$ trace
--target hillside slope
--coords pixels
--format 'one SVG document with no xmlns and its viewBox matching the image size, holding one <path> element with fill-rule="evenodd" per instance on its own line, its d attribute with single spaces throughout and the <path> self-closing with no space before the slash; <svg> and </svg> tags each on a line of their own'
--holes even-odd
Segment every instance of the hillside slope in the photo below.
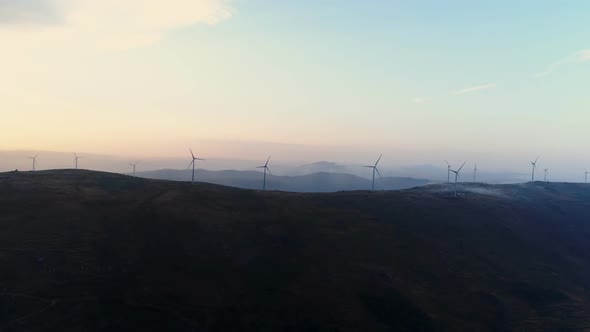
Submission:
<svg viewBox="0 0 590 332">
<path fill-rule="evenodd" d="M 346 192 L 330 194 L 305 194 L 250 191 L 212 185 L 148 180 L 112 174 L 81 171 L 57 171 L 49 172 L 0 174 L 0 329 L 7 331 L 130 331 L 493 331 L 504 330 L 541 331 L 577 331 L 590 328 L 590 186 L 565 184 L 534 184 L 507 186 L 474 185 L 462 187 L 459 199 L 450 198 L 450 189 L 444 186 L 430 186 L 403 192 Z"/>
</svg>

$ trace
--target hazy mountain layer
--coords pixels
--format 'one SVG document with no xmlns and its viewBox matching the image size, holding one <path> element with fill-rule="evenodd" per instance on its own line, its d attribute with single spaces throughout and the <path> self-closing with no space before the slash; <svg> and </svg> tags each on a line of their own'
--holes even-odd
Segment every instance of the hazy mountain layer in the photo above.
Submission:
<svg viewBox="0 0 590 332">
<path fill-rule="evenodd" d="M 371 180 L 350 174 L 320 172 L 306 175 L 294 176 L 275 176 L 267 174 L 266 189 L 294 192 L 333 192 L 371 189 Z M 263 173 L 254 171 L 211 171 L 198 169 L 196 173 L 197 181 L 246 189 L 262 189 L 263 183 Z M 398 177 L 386 177 L 376 179 L 376 190 L 395 190 L 411 188 L 428 184 L 430 180 Z M 192 177 L 192 170 L 160 170 L 156 171 L 140 172 L 136 174 L 144 178 L 181 181 L 190 181 Z"/>
</svg>

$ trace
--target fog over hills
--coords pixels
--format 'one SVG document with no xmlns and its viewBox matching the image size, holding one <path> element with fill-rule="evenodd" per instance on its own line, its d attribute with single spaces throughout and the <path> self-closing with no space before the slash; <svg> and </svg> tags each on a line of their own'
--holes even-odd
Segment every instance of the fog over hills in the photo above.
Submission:
<svg viewBox="0 0 590 332">
<path fill-rule="evenodd" d="M 151 180 L 106 173 L 70 170 L 66 171 L 14 172 L 0 174 L 0 273 L 0 329 L 7 331 L 120 331 L 127 330 L 162 331 L 582 331 L 590 325 L 590 185 L 532 183 L 512 185 L 462 184 L 457 198 L 453 198 L 453 188 L 440 183 L 404 191 L 367 191 L 313 194 L 251 191 L 208 184 Z"/>
</svg>

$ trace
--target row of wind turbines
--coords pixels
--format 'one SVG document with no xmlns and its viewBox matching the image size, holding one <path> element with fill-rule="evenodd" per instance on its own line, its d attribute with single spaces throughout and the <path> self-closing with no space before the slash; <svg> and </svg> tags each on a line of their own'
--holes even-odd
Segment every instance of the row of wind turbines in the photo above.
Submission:
<svg viewBox="0 0 590 332">
<path fill-rule="evenodd" d="M 26 158 L 32 160 L 32 171 L 36 171 L 37 159 L 39 155 L 39 153 L 35 154 L 37 155 L 30 157 L 28 157 Z M 79 159 L 82 159 L 86 157 L 77 155 L 77 153 L 73 153 L 74 155 L 74 161 L 75 169 L 78 169 L 78 165 Z"/>
<path fill-rule="evenodd" d="M 79 164 L 79 160 L 82 159 L 87 158 L 84 156 L 80 156 L 76 153 L 73 153 L 74 157 L 73 162 L 74 160 L 74 165 L 75 169 L 79 169 L 78 164 Z M 36 171 L 37 159 L 39 155 L 39 153 L 35 154 L 37 155 L 30 157 L 26 158 L 32 160 L 32 171 Z M 136 166 L 141 162 L 134 162 L 136 163 L 131 163 L 128 165 L 132 166 L 132 173 L 134 177 L 136 173 Z"/>
<path fill-rule="evenodd" d="M 454 183 L 455 187 L 455 195 L 457 195 L 457 185 L 460 178 L 460 172 L 468 162 L 466 161 L 457 169 L 453 169 L 453 166 L 449 162 L 445 160 L 447 167 L 447 183 L 451 183 L 451 173 L 455 175 Z M 372 169 L 372 181 L 371 190 L 375 191 L 375 181 L 376 175 L 381 176 L 378 165 L 384 155 L 382 153 L 373 165 L 362 166 L 362 167 Z M 187 167 L 187 169 L 192 168 L 192 175 L 191 182 L 195 184 L 195 173 L 198 161 L 205 161 L 205 159 L 196 157 L 191 147 L 189 149 L 191 156 L 191 161 Z M 266 185 L 267 173 L 272 175 L 269 166 L 271 156 L 269 156 L 265 164 L 255 168 L 263 170 L 263 183 L 262 190 L 266 191 Z M 532 169 L 531 181 L 535 183 L 535 174 L 540 155 L 533 161 L 531 161 Z M 84 156 L 80 156 L 76 153 L 73 153 L 74 157 L 74 168 L 78 170 L 79 160 L 85 158 Z M 26 158 L 32 160 L 32 171 L 36 171 L 37 160 L 39 153 L 34 156 Z M 136 169 L 140 162 L 139 161 L 128 164 L 132 167 L 132 176 L 136 176 Z M 478 171 L 477 164 L 476 162 L 473 171 L 473 183 L 477 182 L 477 173 Z M 544 168 L 544 181 L 547 182 L 549 168 Z M 588 176 L 590 172 L 585 168 L 585 178 L 584 182 L 588 184 Z"/>
<path fill-rule="evenodd" d="M 194 185 L 195 181 L 195 173 L 197 166 L 197 161 L 206 161 L 206 159 L 196 157 L 191 147 L 189 149 L 191 156 L 191 160 L 187 168 L 188 169 L 192 167 L 192 174 L 191 181 Z M 263 170 L 263 185 L 262 190 L 265 191 L 266 189 L 266 183 L 267 173 L 272 175 L 269 167 L 268 167 L 270 160 L 271 156 L 269 156 L 265 164 L 261 166 L 255 168 Z M 381 175 L 377 167 L 377 166 L 383 155 L 381 155 L 378 159 L 374 165 L 364 166 L 365 167 L 373 169 L 372 184 L 372 190 L 375 190 L 375 173 L 378 173 L 380 177 Z M 26 158 L 32 160 L 32 171 L 36 171 L 37 159 L 39 155 L 38 152 L 35 156 Z M 78 169 L 79 159 L 85 158 L 84 156 L 80 156 L 76 153 L 72 153 L 74 154 L 74 165 L 75 169 Z M 140 165 L 140 161 L 128 164 L 132 167 L 132 176 L 135 177 L 136 173 L 137 165 Z"/>
<path fill-rule="evenodd" d="M 189 148 L 191 155 L 191 161 L 186 169 L 192 167 L 192 183 L 194 184 L 195 180 L 195 176 L 196 164 L 197 161 L 205 161 L 205 159 L 199 158 L 196 157 L 191 148 Z M 262 190 L 265 191 L 266 189 L 266 183 L 267 173 L 271 175 L 272 174 L 268 165 L 272 156 L 269 156 L 265 164 L 260 166 L 255 167 L 263 170 L 263 185 Z M 372 179 L 372 190 L 375 190 L 375 173 L 379 174 L 380 177 L 381 175 L 377 167 L 383 155 L 381 155 L 378 159 L 374 165 L 364 166 L 362 167 L 370 168 L 373 170 Z M 135 176 L 135 165 L 133 171 Z"/>
<path fill-rule="evenodd" d="M 191 161 L 187 167 L 187 169 L 191 167 L 192 167 L 192 179 L 191 181 L 194 185 L 195 181 L 195 175 L 196 165 L 197 161 L 205 161 L 205 159 L 200 158 L 196 157 L 192 150 L 192 148 L 188 148 L 191 154 Z M 263 191 L 267 190 L 266 189 L 266 181 L 267 173 L 271 175 L 272 175 L 268 166 L 270 161 L 271 156 L 269 156 L 265 164 L 261 166 L 255 167 L 258 169 L 263 169 Z M 135 176 L 135 166 L 133 172 L 134 176 Z"/>
<path fill-rule="evenodd" d="M 447 182 L 450 183 L 450 174 L 453 173 L 455 174 L 455 184 L 460 176 L 460 172 L 463 168 L 467 162 L 464 162 L 459 169 L 455 170 L 452 169 L 453 166 L 447 161 L 445 161 L 448 167 L 448 177 Z M 538 161 L 540 157 L 539 155 L 535 160 L 536 161 L 531 161 L 532 169 L 531 182 L 535 182 L 535 173 Z M 477 162 L 475 165 L 473 172 L 473 183 L 477 182 L 477 171 L 478 173 Z M 547 175 L 550 168 L 544 168 L 544 182 L 547 182 L 548 178 Z M 585 171 L 585 183 L 587 183 L 587 177 L 589 173 L 587 169 Z"/>
</svg>

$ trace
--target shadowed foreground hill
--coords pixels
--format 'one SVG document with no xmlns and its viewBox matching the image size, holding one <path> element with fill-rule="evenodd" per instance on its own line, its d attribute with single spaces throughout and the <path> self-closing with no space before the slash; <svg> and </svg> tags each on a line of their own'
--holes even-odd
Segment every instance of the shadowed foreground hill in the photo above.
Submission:
<svg viewBox="0 0 590 332">
<path fill-rule="evenodd" d="M 581 330 L 590 328 L 590 186 L 562 184 L 536 184 L 505 186 L 473 185 L 461 188 L 463 194 L 455 200 L 444 186 L 431 186 L 404 192 L 350 192 L 330 194 L 303 194 L 249 191 L 210 185 L 146 180 L 111 174 L 81 171 L 55 171 L 51 172 L 0 174 L 0 330 L 5 331 L 79 331 L 83 330 L 130 331 L 416 331 Z"/>
</svg>

